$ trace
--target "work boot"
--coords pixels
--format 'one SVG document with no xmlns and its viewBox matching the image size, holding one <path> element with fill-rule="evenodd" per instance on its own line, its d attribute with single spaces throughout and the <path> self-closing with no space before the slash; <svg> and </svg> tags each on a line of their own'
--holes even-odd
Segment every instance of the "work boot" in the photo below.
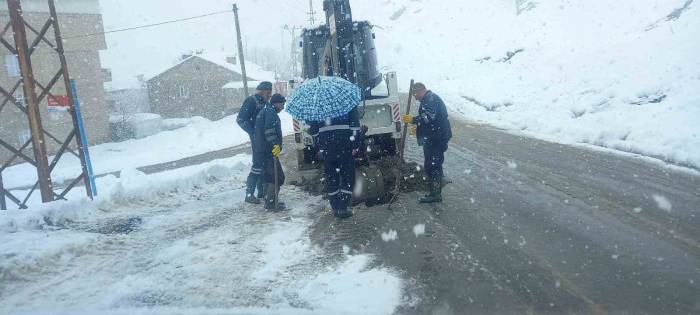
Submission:
<svg viewBox="0 0 700 315">
<path fill-rule="evenodd" d="M 442 189 L 442 180 L 439 178 L 431 178 L 429 181 L 429 194 L 419 199 L 419 203 L 437 203 L 442 202 L 442 197 L 441 193 Z"/>
<path fill-rule="evenodd" d="M 255 191 L 257 183 L 259 177 L 251 173 L 248 177 L 246 183 L 246 193 L 245 202 L 248 203 L 255 204 L 259 204 L 262 202 L 257 198 L 255 196 Z"/>
<path fill-rule="evenodd" d="M 261 181 L 263 180 L 258 180 L 257 187 L 257 198 L 259 199 L 263 199 L 265 195 L 265 184 Z"/>
<path fill-rule="evenodd" d="M 435 192 L 434 194 L 435 202 L 442 202 L 443 198 L 442 197 L 443 181 L 442 178 L 439 178 L 435 180 L 434 184 L 434 188 Z"/>
<path fill-rule="evenodd" d="M 246 195 L 245 201 L 246 203 L 255 204 L 261 204 L 261 201 L 259 199 L 252 195 L 248 195 L 247 197 Z"/>
<path fill-rule="evenodd" d="M 246 203 L 255 204 L 261 204 L 261 201 L 257 198 L 255 196 L 249 195 L 250 196 L 246 196 L 245 201 Z"/>
<path fill-rule="evenodd" d="M 274 184 L 267 184 L 264 189 L 266 194 L 265 201 L 265 209 L 269 211 L 277 212 L 286 210 L 286 205 L 282 202 L 277 201 L 277 207 L 275 207 L 275 202 L 278 198 L 278 195 L 275 195 L 275 191 Z"/>
<path fill-rule="evenodd" d="M 424 196 L 419 198 L 420 203 L 424 203 L 423 200 L 426 200 L 432 197 L 433 193 L 433 191 L 432 178 L 427 178 L 425 185 L 425 190 L 426 192 Z"/>
<path fill-rule="evenodd" d="M 353 216 L 353 214 L 352 210 L 348 209 L 343 209 L 345 210 L 334 210 L 333 212 L 335 217 L 340 219 L 344 219 L 349 218 Z"/>
</svg>

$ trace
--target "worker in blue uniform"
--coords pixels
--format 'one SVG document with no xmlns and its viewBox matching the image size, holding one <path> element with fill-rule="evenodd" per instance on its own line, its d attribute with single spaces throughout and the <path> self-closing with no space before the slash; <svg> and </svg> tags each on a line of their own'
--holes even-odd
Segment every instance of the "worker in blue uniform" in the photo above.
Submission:
<svg viewBox="0 0 700 315">
<path fill-rule="evenodd" d="M 265 198 L 265 209 L 272 211 L 278 211 L 285 210 L 285 205 L 278 201 L 279 195 L 279 189 L 285 181 L 285 176 L 278 158 L 281 154 L 283 137 L 280 119 L 278 115 L 284 108 L 286 100 L 281 94 L 276 94 L 271 97 L 271 101 L 263 107 L 256 119 L 254 137 L 254 145 L 255 159 L 258 159 L 257 164 L 262 164 L 262 180 L 264 184 Z M 275 187 L 275 176 L 277 176 L 277 187 Z"/>
<path fill-rule="evenodd" d="M 402 121 L 407 124 L 412 124 L 417 127 L 415 131 L 419 145 L 423 145 L 424 157 L 424 170 L 427 176 L 427 189 L 428 193 L 424 197 L 420 198 L 420 203 L 433 203 L 442 201 L 442 188 L 444 153 L 447 152 L 449 140 L 453 137 L 446 107 L 442 99 L 436 94 L 428 90 L 423 83 L 415 83 L 413 89 L 413 95 L 420 104 L 418 116 L 404 115 Z"/>
<path fill-rule="evenodd" d="M 272 83 L 266 81 L 261 83 L 256 87 L 257 93 L 245 99 L 237 118 L 237 124 L 250 136 L 251 144 L 254 148 L 254 141 L 253 137 L 255 129 L 256 119 L 261 109 L 269 102 L 272 92 Z M 263 184 L 261 180 L 262 170 L 262 159 L 256 159 L 256 153 L 253 149 L 252 167 L 246 182 L 247 187 L 245 201 L 254 204 L 260 204 L 260 199 L 263 195 Z M 255 194 L 256 186 L 258 191 L 258 197 L 256 198 Z"/>
<path fill-rule="evenodd" d="M 350 209 L 355 180 L 355 159 L 362 145 L 362 137 L 358 110 L 357 106 L 347 114 L 321 122 L 310 122 L 309 133 L 316 139 L 321 157 L 324 162 L 325 179 L 327 188 L 327 193 L 334 216 L 342 219 L 351 217 L 353 213 Z"/>
</svg>

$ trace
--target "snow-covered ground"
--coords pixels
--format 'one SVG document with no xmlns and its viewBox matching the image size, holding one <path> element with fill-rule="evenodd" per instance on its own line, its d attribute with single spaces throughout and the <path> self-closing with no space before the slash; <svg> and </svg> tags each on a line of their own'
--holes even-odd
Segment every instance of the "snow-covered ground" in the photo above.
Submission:
<svg viewBox="0 0 700 315">
<path fill-rule="evenodd" d="M 122 172 L 120 178 L 109 176 L 99 180 L 102 193 L 96 201 L 81 200 L 79 191 L 68 201 L 41 205 L 25 210 L 9 210 L 0 217 L 0 306 L 1 314 L 390 314 L 401 301 L 402 282 L 395 272 L 379 267 L 371 268 L 372 256 L 343 254 L 341 260 L 332 259 L 311 243 L 308 229 L 319 215 L 327 215 L 321 208 L 322 201 L 293 188 L 283 188 L 282 197 L 292 210 L 285 213 L 266 213 L 260 206 L 243 205 L 243 184 L 249 168 L 249 155 L 234 157 L 148 176 L 135 170 Z"/>
<path fill-rule="evenodd" d="M 192 123 L 183 128 L 170 131 L 165 131 L 149 137 L 114 143 L 105 143 L 91 147 L 90 152 L 93 163 L 94 170 L 97 175 L 103 174 L 174 161 L 193 156 L 236 146 L 250 141 L 248 136 L 236 123 L 236 115 L 232 115 L 217 121 L 212 121 L 199 117 L 192 118 Z M 34 167 L 25 163 L 11 167 L 2 172 L 6 189 L 31 186 L 36 182 L 36 172 Z M 73 179 L 81 172 L 80 161 L 75 157 L 69 154 L 65 154 L 52 173 L 52 180 L 57 183 Z M 287 113 L 281 115 L 283 131 L 286 135 L 293 132 L 291 118 Z"/>
<path fill-rule="evenodd" d="M 700 4 L 695 0 L 553 1 L 531 1 L 536 7 L 517 15 L 513 1 L 382 0 L 380 10 L 373 0 L 356 0 L 352 2 L 355 18 L 369 20 L 380 28 L 375 29 L 380 62 L 398 73 L 405 90 L 411 78 L 422 81 L 444 98 L 450 108 L 465 118 L 564 143 L 585 143 L 655 157 L 678 164 L 700 168 L 700 42 L 697 38 L 700 27 Z"/>
</svg>

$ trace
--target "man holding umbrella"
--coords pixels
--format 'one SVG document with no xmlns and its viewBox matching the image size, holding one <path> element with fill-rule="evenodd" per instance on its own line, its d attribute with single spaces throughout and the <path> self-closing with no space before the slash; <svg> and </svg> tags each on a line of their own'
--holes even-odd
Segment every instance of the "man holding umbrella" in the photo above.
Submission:
<svg viewBox="0 0 700 315">
<path fill-rule="evenodd" d="M 351 203 L 355 180 L 355 157 L 358 153 L 362 143 L 360 129 L 359 116 L 357 106 L 347 114 L 321 122 L 310 122 L 310 133 L 317 141 L 320 153 L 324 162 L 324 169 L 328 196 L 334 216 L 342 219 L 351 217 L 353 213 L 349 208 Z"/>
<path fill-rule="evenodd" d="M 309 132 L 314 138 L 325 167 L 325 176 L 328 196 L 334 216 L 338 218 L 347 218 L 353 215 L 349 208 L 352 198 L 355 178 L 355 161 L 353 156 L 359 153 L 362 142 L 360 130 L 359 116 L 357 107 L 361 101 L 360 89 L 352 83 L 339 77 L 319 77 L 307 81 L 296 89 L 291 96 L 286 110 L 296 119 L 305 121 L 310 127 Z"/>
<path fill-rule="evenodd" d="M 256 118 L 253 147 L 255 158 L 262 160 L 262 175 L 264 184 L 265 200 L 265 209 L 272 211 L 280 211 L 285 209 L 284 203 L 278 203 L 279 189 L 284 182 L 285 176 L 278 158 L 281 154 L 283 137 L 280 119 L 278 115 L 284 108 L 286 100 L 281 94 L 276 94 L 272 96 L 270 103 L 265 105 Z"/>
<path fill-rule="evenodd" d="M 257 87 L 257 93 L 249 97 L 245 100 L 237 117 L 237 124 L 250 136 L 251 144 L 254 148 L 254 137 L 256 118 L 261 110 L 270 99 L 272 92 L 272 83 L 266 81 L 261 83 Z M 247 187 L 245 202 L 256 204 L 260 204 L 259 198 L 262 198 L 263 192 L 262 182 L 260 179 L 262 172 L 262 159 L 257 159 L 255 150 L 253 150 L 252 166 L 246 183 Z M 256 185 L 258 189 L 258 199 L 255 196 Z"/>
</svg>

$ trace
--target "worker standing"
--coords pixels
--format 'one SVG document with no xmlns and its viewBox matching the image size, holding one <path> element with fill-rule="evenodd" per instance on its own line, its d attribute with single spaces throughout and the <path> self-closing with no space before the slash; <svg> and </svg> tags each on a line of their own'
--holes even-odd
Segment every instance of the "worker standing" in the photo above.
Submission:
<svg viewBox="0 0 700 315">
<path fill-rule="evenodd" d="M 311 122 L 309 132 L 317 141 L 320 153 L 324 163 L 325 179 L 327 188 L 327 192 L 334 217 L 343 219 L 351 217 L 353 213 L 350 209 L 355 180 L 355 157 L 359 152 L 362 142 L 362 138 L 358 111 L 356 107 L 347 114 L 321 122 Z"/>
<path fill-rule="evenodd" d="M 255 148 L 254 137 L 256 119 L 260 111 L 270 99 L 272 92 L 272 83 L 266 81 L 261 83 L 256 87 L 257 93 L 245 99 L 237 118 L 237 124 L 250 136 L 251 144 Z M 262 171 L 262 159 L 256 158 L 256 153 L 253 149 L 252 167 L 246 182 L 247 187 L 245 201 L 254 204 L 260 204 L 259 198 L 263 198 L 263 187 L 261 179 Z M 258 191 L 258 198 L 255 197 L 256 186 Z"/>
<path fill-rule="evenodd" d="M 280 119 L 278 115 L 284 108 L 286 100 L 281 94 L 276 94 L 272 96 L 270 103 L 266 104 L 257 116 L 256 120 L 254 136 L 254 146 L 255 158 L 261 160 L 262 168 L 262 181 L 264 182 L 265 200 L 265 209 L 272 211 L 278 211 L 285 210 L 285 204 L 278 202 L 279 187 L 284 183 L 285 176 L 278 158 L 281 154 L 283 137 Z M 275 182 L 279 185 L 275 188 Z M 277 175 L 277 181 L 274 179 Z"/>
<path fill-rule="evenodd" d="M 442 99 L 436 94 L 428 90 L 424 84 L 415 82 L 413 91 L 415 99 L 420 102 L 418 116 L 404 115 L 402 119 L 404 123 L 416 125 L 416 134 L 419 145 L 423 145 L 424 157 L 424 171 L 428 177 L 427 182 L 427 189 L 428 193 L 424 197 L 420 198 L 420 203 L 433 203 L 442 201 L 442 187 L 444 154 L 448 148 L 448 143 L 452 136 L 451 128 L 446 107 Z"/>
</svg>

